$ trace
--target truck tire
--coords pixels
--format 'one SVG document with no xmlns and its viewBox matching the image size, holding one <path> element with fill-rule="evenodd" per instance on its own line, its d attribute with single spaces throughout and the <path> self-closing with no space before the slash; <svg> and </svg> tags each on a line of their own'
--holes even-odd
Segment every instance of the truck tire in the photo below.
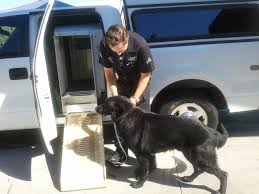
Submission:
<svg viewBox="0 0 259 194">
<path fill-rule="evenodd" d="M 166 114 L 180 116 L 184 116 L 193 117 L 201 121 L 202 122 L 206 125 L 214 129 L 216 129 L 219 121 L 219 118 L 217 108 L 205 98 L 192 94 L 194 95 L 183 95 L 180 97 L 176 97 L 168 101 L 168 102 L 161 106 L 160 113 L 161 114 Z"/>
</svg>

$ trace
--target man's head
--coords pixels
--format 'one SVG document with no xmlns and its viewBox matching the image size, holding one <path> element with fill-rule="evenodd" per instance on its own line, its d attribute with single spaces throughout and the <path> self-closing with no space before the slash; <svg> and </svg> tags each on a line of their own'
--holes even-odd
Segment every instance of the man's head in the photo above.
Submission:
<svg viewBox="0 0 259 194">
<path fill-rule="evenodd" d="M 117 24 L 115 25 L 110 26 L 108 30 L 105 35 L 105 41 L 106 45 L 108 45 L 111 50 L 119 55 L 119 56 L 127 50 L 128 46 L 128 41 L 129 37 L 128 33 L 124 27 L 124 26 Z"/>
</svg>

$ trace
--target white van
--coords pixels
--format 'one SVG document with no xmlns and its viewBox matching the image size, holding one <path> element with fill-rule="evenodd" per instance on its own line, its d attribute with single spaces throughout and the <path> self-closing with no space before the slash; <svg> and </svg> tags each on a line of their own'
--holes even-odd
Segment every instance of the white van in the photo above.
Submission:
<svg viewBox="0 0 259 194">
<path fill-rule="evenodd" d="M 45 2 L 40 1 L 12 10 L 0 12 L 0 130 L 10 130 L 34 128 L 41 128 L 48 150 L 52 150 L 49 142 L 57 136 L 57 124 L 62 124 L 62 119 L 68 112 L 91 111 L 108 96 L 102 67 L 98 62 L 98 51 L 99 43 L 105 32 L 112 24 L 121 23 L 129 29 L 142 35 L 149 43 L 156 67 L 151 80 L 151 111 L 167 114 L 194 116 L 205 124 L 215 128 L 218 120 L 218 111 L 237 112 L 259 109 L 259 1 L 245 0 L 197 0 L 193 1 L 185 0 L 91 0 L 86 1 L 76 0 L 66 2 L 50 0 Z"/>
</svg>

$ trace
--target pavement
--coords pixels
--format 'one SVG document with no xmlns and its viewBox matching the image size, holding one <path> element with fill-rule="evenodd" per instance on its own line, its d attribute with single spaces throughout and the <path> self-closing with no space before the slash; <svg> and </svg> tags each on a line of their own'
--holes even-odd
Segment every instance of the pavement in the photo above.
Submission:
<svg viewBox="0 0 259 194">
<path fill-rule="evenodd" d="M 129 162 L 120 168 L 115 168 L 107 166 L 107 173 L 106 187 L 97 189 L 62 192 L 59 191 L 60 170 L 60 155 L 58 151 L 55 155 L 45 154 L 39 140 L 37 132 L 28 131 L 27 134 L 23 133 L 16 134 L 8 132 L 7 134 L 2 132 L 0 134 L 0 194 L 58 194 L 62 193 L 69 194 L 125 194 L 129 193 L 140 194 L 146 193 L 151 194 L 165 194 L 169 193 L 190 194 L 203 194 L 214 193 L 219 187 L 219 182 L 217 178 L 210 174 L 203 173 L 191 183 L 183 183 L 178 181 L 177 177 L 191 174 L 193 169 L 190 164 L 179 151 L 173 151 L 157 154 L 157 158 L 158 168 L 150 175 L 149 179 L 141 189 L 132 189 L 129 184 L 134 180 L 133 171 L 136 165 L 136 161 L 131 152 Z M 225 146 L 218 150 L 218 158 L 219 166 L 224 170 L 228 172 L 228 181 L 227 194 L 257 194 L 259 189 L 259 110 L 254 112 L 230 115 L 221 118 L 229 132 L 230 136 Z M 106 154 L 114 150 L 114 146 L 110 144 L 106 144 Z M 54 144 L 59 145 L 58 141 Z M 77 177 L 70 177 L 75 179 Z"/>
</svg>

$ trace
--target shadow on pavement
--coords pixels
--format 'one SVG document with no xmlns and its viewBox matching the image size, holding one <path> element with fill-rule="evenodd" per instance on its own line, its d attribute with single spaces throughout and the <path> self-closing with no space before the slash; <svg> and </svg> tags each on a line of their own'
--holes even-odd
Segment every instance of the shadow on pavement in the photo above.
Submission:
<svg viewBox="0 0 259 194">
<path fill-rule="evenodd" d="M 163 185 L 171 186 L 173 187 L 177 187 L 194 188 L 209 191 L 207 192 L 215 193 L 215 191 L 204 185 L 195 185 L 182 183 L 181 184 L 177 178 L 179 176 L 176 174 L 183 172 L 187 169 L 187 165 L 181 159 L 174 157 L 171 158 L 172 168 L 158 168 L 152 172 L 150 174 L 148 181 Z M 135 179 L 134 171 L 137 166 L 137 162 L 135 158 L 129 157 L 129 159 L 126 164 L 120 167 L 115 167 L 108 163 L 106 164 L 107 172 L 107 178 L 110 179 L 118 181 L 125 182 L 129 184 L 128 186 L 130 189 L 130 185 Z M 106 153 L 110 154 L 111 152 L 112 151 L 106 148 Z M 142 187 L 145 187 L 145 183 L 144 186 Z"/>
<path fill-rule="evenodd" d="M 39 142 L 39 135 L 37 130 L 24 130 L 22 131 L 12 131 L 0 132 L 0 171 L 8 176 L 27 181 L 31 181 L 31 164 L 32 158 L 37 156 L 43 154 L 42 148 Z"/>
<path fill-rule="evenodd" d="M 60 179 L 61 167 L 62 149 L 62 139 L 64 131 L 62 127 L 58 128 L 58 138 L 54 139 L 51 143 L 51 144 L 53 148 L 54 154 L 49 154 L 46 150 L 45 152 L 45 156 L 48 168 L 53 184 L 56 189 L 60 191 Z M 47 149 L 45 148 L 44 148 L 45 150 Z"/>
</svg>

